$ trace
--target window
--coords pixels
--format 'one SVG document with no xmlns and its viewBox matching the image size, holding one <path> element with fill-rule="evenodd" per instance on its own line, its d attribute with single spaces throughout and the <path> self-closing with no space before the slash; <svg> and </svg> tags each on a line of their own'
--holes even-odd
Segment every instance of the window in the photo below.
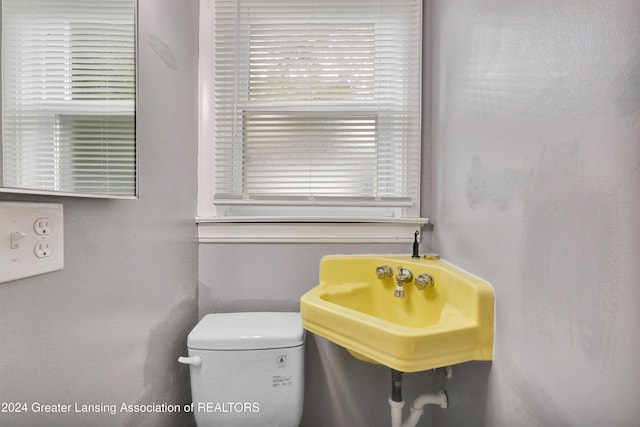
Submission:
<svg viewBox="0 0 640 427">
<path fill-rule="evenodd" d="M 45 2 L 32 0 L 2 0 L 2 73 L 3 77 L 2 100 L 2 186 L 10 188 L 122 197 L 136 196 L 135 104 L 136 91 L 135 40 L 135 0 L 50 0 Z"/>
<path fill-rule="evenodd" d="M 199 216 L 203 222 L 217 218 L 223 221 L 273 221 L 283 217 L 300 221 L 337 219 L 354 222 L 359 218 L 418 218 L 420 211 L 420 121 L 422 13 L 420 0 L 215 0 L 201 5 Z"/>
</svg>

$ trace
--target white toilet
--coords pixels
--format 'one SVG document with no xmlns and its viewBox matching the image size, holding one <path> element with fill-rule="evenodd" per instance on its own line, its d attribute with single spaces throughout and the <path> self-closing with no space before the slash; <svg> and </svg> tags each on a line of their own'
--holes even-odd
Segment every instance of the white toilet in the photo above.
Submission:
<svg viewBox="0 0 640 427">
<path fill-rule="evenodd" d="M 261 426 L 298 427 L 302 415 L 304 388 L 304 331 L 299 313 L 252 312 L 248 313 L 217 313 L 204 316 L 189 334 L 187 341 L 189 357 L 180 357 L 179 362 L 189 364 L 194 416 L 198 427 L 219 426 Z"/>
</svg>

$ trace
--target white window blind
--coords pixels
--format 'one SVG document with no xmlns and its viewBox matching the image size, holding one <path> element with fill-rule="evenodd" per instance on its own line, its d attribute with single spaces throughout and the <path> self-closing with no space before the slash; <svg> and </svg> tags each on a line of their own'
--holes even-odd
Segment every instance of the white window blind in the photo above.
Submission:
<svg viewBox="0 0 640 427">
<path fill-rule="evenodd" d="M 217 216 L 276 215 L 419 216 L 420 154 L 421 2 L 414 0 L 213 0 L 211 11 L 213 25 L 208 39 L 201 41 L 201 59 L 210 57 L 210 68 L 202 67 L 211 83 L 201 102 L 211 106 L 213 116 L 210 134 L 200 135 L 213 144 L 211 152 L 211 198 Z"/>
<path fill-rule="evenodd" d="M 103 195 L 132 196 L 136 194 L 135 107 L 136 88 L 135 57 L 135 0 L 2 0 L 2 142 L 3 186 L 10 187 Z"/>
</svg>

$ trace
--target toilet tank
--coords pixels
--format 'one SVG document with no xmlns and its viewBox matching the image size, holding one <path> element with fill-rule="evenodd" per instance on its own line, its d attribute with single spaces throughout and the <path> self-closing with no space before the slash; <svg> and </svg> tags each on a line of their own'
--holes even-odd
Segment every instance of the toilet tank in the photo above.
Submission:
<svg viewBox="0 0 640 427">
<path fill-rule="evenodd" d="M 200 366 L 190 365 L 190 373 L 194 416 L 199 427 L 214 426 L 269 426 L 294 427 L 299 425 L 302 413 L 304 389 L 304 331 L 299 313 L 217 313 L 204 316 L 188 336 L 187 343 L 190 358 L 196 356 L 201 360 Z"/>
</svg>

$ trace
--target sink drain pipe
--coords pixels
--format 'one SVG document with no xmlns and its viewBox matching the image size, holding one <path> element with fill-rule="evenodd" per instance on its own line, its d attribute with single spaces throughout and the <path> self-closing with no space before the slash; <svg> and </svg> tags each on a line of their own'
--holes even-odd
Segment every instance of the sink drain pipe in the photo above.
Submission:
<svg viewBox="0 0 640 427">
<path fill-rule="evenodd" d="M 410 409 L 410 414 L 406 421 L 402 424 L 402 411 L 405 403 L 402 398 L 402 372 L 397 371 L 392 369 L 392 392 L 389 401 L 391 409 L 391 427 L 415 427 L 420 419 L 424 411 L 424 406 L 431 404 L 438 405 L 443 409 L 448 407 L 448 396 L 444 390 L 440 390 L 438 393 L 424 394 L 415 399 Z"/>
<path fill-rule="evenodd" d="M 402 410 L 405 404 L 402 398 L 402 372 L 391 369 L 392 384 L 391 385 L 391 396 L 389 400 L 389 403 L 391 407 L 391 427 L 402 427 Z"/>
</svg>

